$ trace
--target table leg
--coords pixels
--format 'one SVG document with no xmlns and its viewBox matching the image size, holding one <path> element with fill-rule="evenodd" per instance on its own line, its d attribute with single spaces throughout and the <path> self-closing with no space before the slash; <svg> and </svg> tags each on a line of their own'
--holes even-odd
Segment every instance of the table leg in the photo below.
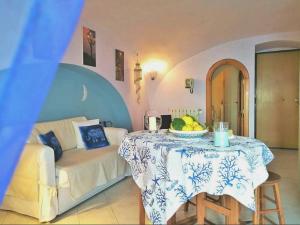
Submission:
<svg viewBox="0 0 300 225">
<path fill-rule="evenodd" d="M 174 213 L 174 215 L 167 221 L 167 225 L 175 225 L 176 223 L 176 213 Z"/>
<path fill-rule="evenodd" d="M 139 224 L 141 225 L 145 225 L 145 210 L 143 205 L 142 196 L 142 195 L 140 191 L 138 195 L 139 209 Z"/>
<path fill-rule="evenodd" d="M 200 225 L 204 224 L 205 218 L 205 193 L 199 193 L 198 195 L 197 193 L 196 200 L 197 216 L 197 224 Z"/>
</svg>

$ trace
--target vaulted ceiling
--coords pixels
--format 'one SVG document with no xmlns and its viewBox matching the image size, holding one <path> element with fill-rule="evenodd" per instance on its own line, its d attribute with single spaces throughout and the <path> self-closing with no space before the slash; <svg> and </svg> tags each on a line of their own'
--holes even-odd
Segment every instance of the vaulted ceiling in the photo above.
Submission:
<svg viewBox="0 0 300 225">
<path fill-rule="evenodd" d="M 300 31 L 300 0 L 86 0 L 85 7 L 83 13 L 84 18 L 93 20 L 110 36 L 116 38 L 134 51 L 139 51 L 143 59 L 154 57 L 165 59 L 169 64 L 174 65 L 183 60 L 194 55 L 201 51 L 216 45 L 226 42 L 247 37 L 278 32 Z"/>
</svg>

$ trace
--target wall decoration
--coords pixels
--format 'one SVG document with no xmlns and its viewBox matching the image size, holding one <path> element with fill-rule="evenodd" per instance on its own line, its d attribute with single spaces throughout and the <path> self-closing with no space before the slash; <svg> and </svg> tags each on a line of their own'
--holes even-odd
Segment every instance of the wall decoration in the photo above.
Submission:
<svg viewBox="0 0 300 225">
<path fill-rule="evenodd" d="M 82 102 L 86 101 L 88 95 L 88 91 L 86 86 L 84 83 L 82 86 L 83 94 L 81 100 Z"/>
<path fill-rule="evenodd" d="M 83 64 L 96 67 L 96 32 L 88 28 L 83 26 Z"/>
<path fill-rule="evenodd" d="M 124 81 L 124 52 L 120 50 L 116 49 L 115 52 L 115 59 L 116 75 L 116 80 L 120 81 Z"/>
<path fill-rule="evenodd" d="M 137 103 L 140 104 L 140 99 L 141 99 L 140 95 L 141 85 L 140 83 L 142 79 L 142 69 L 139 62 L 138 57 L 138 53 L 137 55 L 137 59 L 134 69 L 134 83 L 136 87 Z"/>
</svg>

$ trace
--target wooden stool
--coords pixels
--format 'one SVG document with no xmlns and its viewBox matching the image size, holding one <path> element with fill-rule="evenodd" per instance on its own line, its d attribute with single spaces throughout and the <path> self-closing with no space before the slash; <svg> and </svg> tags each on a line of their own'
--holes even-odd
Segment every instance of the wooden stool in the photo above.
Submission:
<svg viewBox="0 0 300 225">
<path fill-rule="evenodd" d="M 279 186 L 279 183 L 281 179 L 280 175 L 277 174 L 269 171 L 269 178 L 261 185 L 255 190 L 256 210 L 256 211 L 253 216 L 253 224 L 264 224 L 265 220 L 271 223 L 275 224 L 272 220 L 264 215 L 268 214 L 276 212 L 278 215 L 278 219 L 280 224 L 285 224 L 285 218 L 281 202 Z M 265 188 L 267 187 L 271 187 L 273 188 L 273 192 L 275 199 L 271 198 L 263 193 L 265 193 Z M 276 205 L 276 208 L 272 209 L 265 209 L 265 199 L 270 201 Z"/>
<path fill-rule="evenodd" d="M 206 199 L 216 203 L 219 204 L 223 205 L 225 204 L 225 200 L 224 196 L 215 196 L 213 197 L 209 195 L 206 195 Z M 194 206 L 196 206 L 196 203 L 192 202 L 194 201 L 189 200 L 185 203 L 184 207 L 184 211 L 187 212 L 188 212 L 189 206 L 190 204 Z"/>
<path fill-rule="evenodd" d="M 201 193 L 196 196 L 197 217 L 197 224 L 204 224 L 205 220 L 205 214 L 206 208 L 212 209 L 214 211 L 223 214 L 225 217 L 225 224 L 239 224 L 239 203 L 232 197 L 227 195 L 223 196 L 222 197 L 220 202 L 211 200 L 211 198 L 207 198 L 205 193 Z"/>
</svg>

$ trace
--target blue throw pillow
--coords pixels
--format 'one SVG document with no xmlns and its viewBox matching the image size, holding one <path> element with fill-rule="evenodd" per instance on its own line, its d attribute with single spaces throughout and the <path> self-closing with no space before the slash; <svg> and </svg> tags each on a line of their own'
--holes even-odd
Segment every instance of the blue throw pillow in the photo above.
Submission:
<svg viewBox="0 0 300 225">
<path fill-rule="evenodd" d="M 99 124 L 96 125 L 84 126 L 79 127 L 83 143 L 84 143 L 86 148 L 89 149 L 104 147 L 109 145 L 109 143 L 107 139 L 104 131 L 102 126 Z"/>
<path fill-rule="evenodd" d="M 58 161 L 61 157 L 63 153 L 61 146 L 58 140 L 53 131 L 51 131 L 45 134 L 40 134 L 39 137 L 41 141 L 44 145 L 46 145 L 50 147 L 54 150 L 55 161 Z"/>
</svg>

